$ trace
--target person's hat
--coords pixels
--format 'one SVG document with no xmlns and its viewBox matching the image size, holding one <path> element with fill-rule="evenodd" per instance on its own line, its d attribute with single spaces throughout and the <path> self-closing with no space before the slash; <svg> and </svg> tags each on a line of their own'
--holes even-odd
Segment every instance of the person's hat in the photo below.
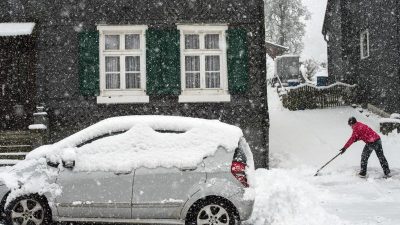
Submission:
<svg viewBox="0 0 400 225">
<path fill-rule="evenodd" d="M 350 126 L 354 125 L 357 121 L 355 117 L 350 117 L 348 120 L 348 125 Z"/>
</svg>

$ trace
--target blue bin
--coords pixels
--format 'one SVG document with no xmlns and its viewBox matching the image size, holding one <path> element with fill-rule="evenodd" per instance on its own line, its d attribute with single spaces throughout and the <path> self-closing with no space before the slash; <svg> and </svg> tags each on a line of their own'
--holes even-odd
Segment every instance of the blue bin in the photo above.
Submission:
<svg viewBox="0 0 400 225">
<path fill-rule="evenodd" d="M 327 86 L 328 81 L 328 77 L 317 77 L 317 86 Z"/>
</svg>

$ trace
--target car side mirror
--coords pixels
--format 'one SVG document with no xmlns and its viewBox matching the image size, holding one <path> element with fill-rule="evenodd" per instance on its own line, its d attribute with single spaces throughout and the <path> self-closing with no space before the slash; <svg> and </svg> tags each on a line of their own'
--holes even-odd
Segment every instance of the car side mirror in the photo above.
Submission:
<svg viewBox="0 0 400 225">
<path fill-rule="evenodd" d="M 55 163 L 51 161 L 47 161 L 47 165 L 51 167 L 57 168 L 59 165 L 59 163 Z"/>
<path fill-rule="evenodd" d="M 62 161 L 63 165 L 64 168 L 73 169 L 75 165 L 75 161 Z"/>
</svg>

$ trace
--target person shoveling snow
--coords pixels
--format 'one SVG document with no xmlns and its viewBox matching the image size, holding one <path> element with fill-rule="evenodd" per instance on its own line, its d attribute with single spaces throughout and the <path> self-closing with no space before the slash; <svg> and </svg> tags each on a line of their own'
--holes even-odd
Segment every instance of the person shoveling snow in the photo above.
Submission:
<svg viewBox="0 0 400 225">
<path fill-rule="evenodd" d="M 365 142 L 366 144 L 363 150 L 361 157 L 361 169 L 358 175 L 364 178 L 366 177 L 368 160 L 372 152 L 375 151 L 385 175 L 385 177 L 390 177 L 390 171 L 388 163 L 384 155 L 380 136 L 372 129 L 368 126 L 362 123 L 357 121 L 355 117 L 350 117 L 348 121 L 348 125 L 353 129 L 352 135 L 344 146 L 340 151 L 341 155 L 355 142 L 361 140 Z"/>
</svg>

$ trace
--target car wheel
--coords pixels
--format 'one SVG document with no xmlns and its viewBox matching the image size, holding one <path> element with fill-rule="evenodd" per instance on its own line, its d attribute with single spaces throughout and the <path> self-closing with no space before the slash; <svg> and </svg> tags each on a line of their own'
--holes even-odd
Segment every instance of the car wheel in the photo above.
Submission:
<svg viewBox="0 0 400 225">
<path fill-rule="evenodd" d="M 240 225 L 240 220 L 238 215 L 237 217 L 236 209 L 231 203 L 224 199 L 220 198 L 211 198 L 207 199 L 198 201 L 192 206 L 187 215 L 185 224 L 188 225 Z"/>
<path fill-rule="evenodd" d="M 44 198 L 39 196 L 33 195 L 23 196 L 17 198 L 9 203 L 5 210 L 6 217 L 5 217 L 7 225 L 46 225 L 51 223 L 51 216 L 50 209 L 47 203 Z"/>
</svg>

